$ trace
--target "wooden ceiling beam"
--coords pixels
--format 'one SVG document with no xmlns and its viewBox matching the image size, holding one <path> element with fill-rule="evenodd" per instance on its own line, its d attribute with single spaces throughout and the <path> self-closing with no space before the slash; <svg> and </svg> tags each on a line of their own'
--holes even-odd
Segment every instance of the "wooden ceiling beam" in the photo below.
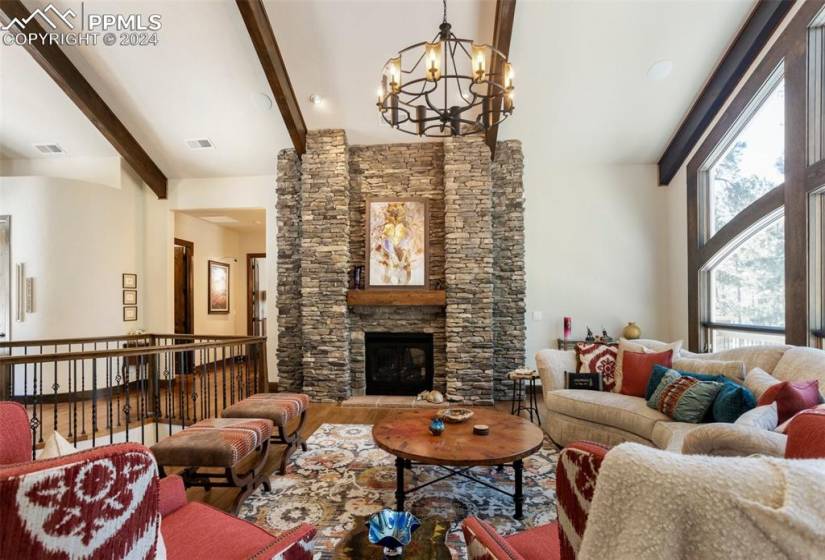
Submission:
<svg viewBox="0 0 825 560">
<path fill-rule="evenodd" d="M 738 84 L 794 4 L 794 0 L 759 0 L 748 19 L 727 51 L 670 142 L 658 163 L 660 185 L 668 185 Z"/>
<path fill-rule="evenodd" d="M 494 27 L 493 41 L 492 46 L 509 58 L 509 52 L 513 28 L 516 0 L 497 0 Z M 499 124 L 487 130 L 486 140 L 491 152 L 491 159 L 495 157 L 495 153 Z M 503 69 L 499 57 L 493 57 L 490 72 L 500 80 L 503 86 Z M 493 105 L 491 122 L 497 122 L 501 111 L 501 99 L 499 98 Z"/>
<path fill-rule="evenodd" d="M 57 45 L 45 42 L 27 42 L 24 47 L 34 59 L 69 97 L 159 198 L 167 198 L 167 178 L 114 113 Z M 31 15 L 29 11 L 20 0 L 0 0 L 0 18 L 6 26 L 15 18 L 19 21 L 23 21 Z M 46 33 L 35 17 L 25 24 L 25 33 Z"/>
<path fill-rule="evenodd" d="M 307 129 L 282 56 L 276 41 L 275 36 L 264 6 L 262 0 L 236 0 L 239 9 L 285 124 L 295 149 L 299 156 L 303 155 L 306 150 L 306 139 Z"/>
</svg>

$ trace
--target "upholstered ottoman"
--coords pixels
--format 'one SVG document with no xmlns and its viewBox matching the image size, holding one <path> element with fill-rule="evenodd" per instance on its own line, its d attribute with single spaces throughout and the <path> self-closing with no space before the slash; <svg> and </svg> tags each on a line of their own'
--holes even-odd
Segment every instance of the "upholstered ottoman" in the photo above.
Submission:
<svg viewBox="0 0 825 560">
<path fill-rule="evenodd" d="M 300 434 L 309 404 L 309 398 L 306 394 L 290 393 L 258 393 L 240 401 L 225 409 L 221 415 L 225 418 L 266 418 L 271 420 L 278 431 L 277 437 L 274 433 L 272 439 L 273 443 L 286 444 L 280 464 L 280 474 L 285 474 L 287 461 L 294 450 L 299 445 L 306 452 L 306 443 Z M 288 432 L 288 425 L 294 418 L 299 418 L 297 425 L 292 432 Z"/>
<path fill-rule="evenodd" d="M 259 484 L 263 484 L 266 491 L 270 490 L 269 479 L 261 473 L 268 457 L 269 444 L 273 429 L 272 420 L 263 418 L 233 419 L 213 418 L 200 421 L 162 440 L 151 448 L 158 464 L 161 477 L 166 476 L 164 466 L 185 467 L 180 474 L 186 487 L 203 486 L 207 491 L 213 487 L 238 487 L 240 491 L 232 506 L 235 513 L 248 495 L 252 493 Z M 237 472 L 237 465 L 256 450 L 260 455 L 250 470 L 243 473 Z M 224 473 L 202 472 L 200 468 L 224 468 Z"/>
</svg>

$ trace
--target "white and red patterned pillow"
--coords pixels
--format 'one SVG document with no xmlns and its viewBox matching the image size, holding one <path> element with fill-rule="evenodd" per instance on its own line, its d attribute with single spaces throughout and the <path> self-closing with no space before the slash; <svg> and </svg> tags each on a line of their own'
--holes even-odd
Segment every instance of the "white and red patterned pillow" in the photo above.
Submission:
<svg viewBox="0 0 825 560">
<path fill-rule="evenodd" d="M 615 379 L 617 356 L 618 350 L 616 346 L 599 343 L 578 343 L 575 348 L 578 365 L 578 373 L 598 373 L 602 376 L 602 391 L 613 391 L 616 384 L 616 377 Z"/>
<path fill-rule="evenodd" d="M 159 560 L 165 547 L 158 550 L 160 520 L 157 466 L 148 450 L 135 444 L 120 444 L 98 448 L 59 458 L 18 464 L 0 468 L 0 517 L 3 521 L 4 538 L 0 540 L 0 558 L 133 558 L 141 560 Z"/>
</svg>

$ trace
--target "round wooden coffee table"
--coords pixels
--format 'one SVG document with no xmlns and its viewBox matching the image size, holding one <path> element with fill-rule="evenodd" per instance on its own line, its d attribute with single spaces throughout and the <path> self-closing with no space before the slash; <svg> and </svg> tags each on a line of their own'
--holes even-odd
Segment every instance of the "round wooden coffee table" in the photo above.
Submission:
<svg viewBox="0 0 825 560">
<path fill-rule="evenodd" d="M 429 425 L 437 410 L 425 409 L 402 413 L 378 422 L 373 427 L 373 438 L 378 447 L 395 456 L 397 473 L 396 504 L 397 511 L 403 511 L 406 495 L 441 480 L 454 476 L 462 476 L 514 498 L 516 520 L 523 518 L 523 459 L 539 450 L 542 446 L 544 435 L 542 430 L 525 419 L 488 408 L 474 408 L 474 416 L 466 422 L 458 424 L 447 424 L 444 433 L 438 437 L 429 432 Z M 473 476 L 468 472 L 475 466 L 513 466 L 515 473 L 514 493 L 503 490 Z M 445 476 L 413 488 L 405 488 L 404 471 L 416 465 L 436 465 L 448 471 Z M 490 428 L 489 436 L 475 435 L 472 427 L 476 424 L 487 424 Z"/>
</svg>

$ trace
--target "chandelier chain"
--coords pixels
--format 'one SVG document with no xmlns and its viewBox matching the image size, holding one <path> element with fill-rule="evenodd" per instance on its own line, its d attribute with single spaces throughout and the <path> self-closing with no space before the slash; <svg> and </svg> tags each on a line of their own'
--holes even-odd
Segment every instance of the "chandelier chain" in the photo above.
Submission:
<svg viewBox="0 0 825 560">
<path fill-rule="evenodd" d="M 443 10 L 443 16 L 442 23 L 446 23 L 447 21 L 447 4 L 446 0 L 442 0 Z"/>
</svg>

